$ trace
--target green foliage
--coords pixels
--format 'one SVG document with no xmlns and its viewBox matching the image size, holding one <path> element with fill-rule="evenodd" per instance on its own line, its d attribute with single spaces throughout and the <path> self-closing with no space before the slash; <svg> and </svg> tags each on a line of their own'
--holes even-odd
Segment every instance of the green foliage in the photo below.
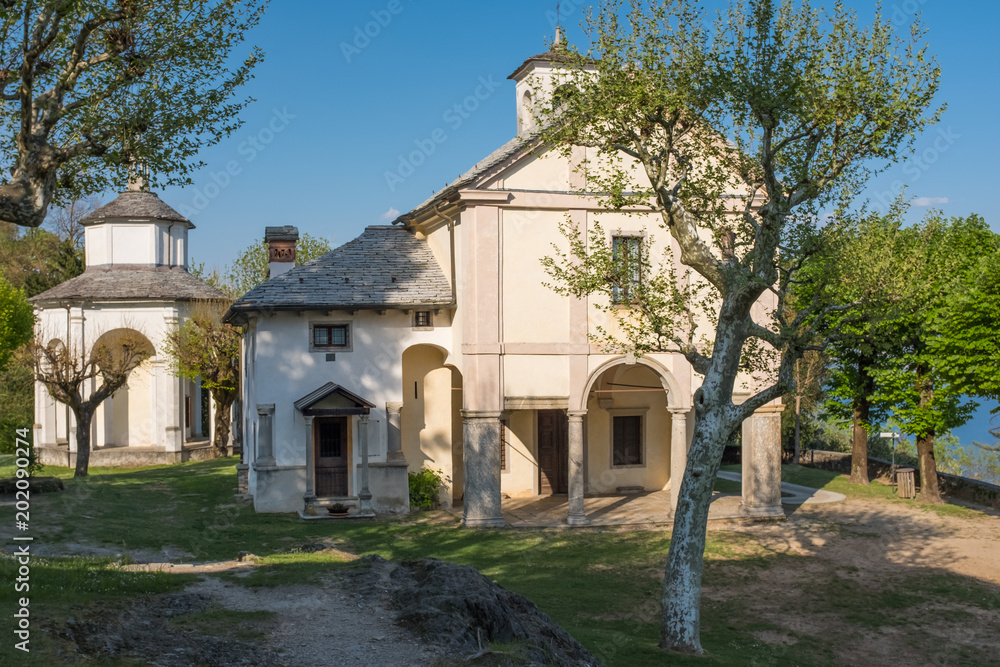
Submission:
<svg viewBox="0 0 1000 667">
<path fill-rule="evenodd" d="M 439 493 L 445 482 L 443 471 L 424 467 L 418 472 L 408 472 L 408 478 L 410 507 L 414 509 L 430 510 L 438 506 L 439 500 Z"/>
<path fill-rule="evenodd" d="M 0 276 L 0 370 L 5 369 L 14 350 L 30 341 L 32 335 L 34 323 L 34 312 L 23 291 L 14 287 L 4 278 Z"/>
<path fill-rule="evenodd" d="M 23 348 L 12 356 L 6 368 L 0 371 L 0 452 L 13 454 L 16 444 L 16 429 L 31 429 L 34 422 L 34 379 L 30 357 Z"/>
<path fill-rule="evenodd" d="M 86 194 L 122 188 L 135 164 L 144 164 L 153 187 L 190 184 L 190 174 L 203 164 L 194 159 L 200 150 L 217 142 L 241 127 L 240 113 L 250 100 L 236 98 L 237 91 L 250 78 L 263 53 L 255 48 L 244 54 L 235 52 L 250 29 L 258 23 L 267 0 L 177 0 L 169 3 L 108 0 L 81 2 L 11 0 L 0 14 L 0 60 L 6 68 L 13 57 L 19 66 L 6 69 L 0 79 L 0 155 L 8 177 L 0 187 L 0 219 L 31 227 L 40 225 L 50 202 L 60 205 Z"/>
<path fill-rule="evenodd" d="M 191 262 L 191 273 L 235 299 L 267 280 L 269 276 L 269 267 L 267 247 L 263 240 L 257 240 L 239 254 L 232 264 L 221 273 L 217 270 L 207 271 L 203 263 Z M 331 247 L 328 240 L 303 233 L 296 245 L 296 266 L 300 266 L 330 251 Z"/>
<path fill-rule="evenodd" d="M 899 345 L 898 350 L 875 375 L 877 386 L 876 399 L 891 407 L 894 419 L 904 431 L 920 438 L 944 433 L 965 423 L 972 415 L 977 404 L 964 398 L 966 393 L 980 394 L 979 386 L 987 387 L 996 380 L 991 375 L 992 368 L 968 364 L 961 372 L 955 372 L 954 352 L 967 340 L 956 325 L 956 318 L 968 302 L 961 295 L 970 291 L 967 286 L 974 284 L 984 261 L 1000 250 L 1000 235 L 993 233 L 980 215 L 947 219 L 933 213 L 918 226 L 907 230 L 916 260 L 911 277 L 913 290 L 892 322 Z"/>
</svg>

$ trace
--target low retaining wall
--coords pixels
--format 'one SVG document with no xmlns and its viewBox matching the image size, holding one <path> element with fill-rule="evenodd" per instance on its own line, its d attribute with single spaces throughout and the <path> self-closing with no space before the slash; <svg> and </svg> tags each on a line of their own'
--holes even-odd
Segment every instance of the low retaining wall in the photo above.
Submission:
<svg viewBox="0 0 1000 667">
<path fill-rule="evenodd" d="M 95 449 L 91 451 L 89 465 L 96 467 L 139 467 L 214 459 L 214 451 L 210 444 L 196 446 L 173 452 L 143 447 L 119 447 Z M 77 454 L 69 451 L 67 446 L 40 446 L 35 449 L 41 464 L 63 467 L 75 467 Z"/>
<path fill-rule="evenodd" d="M 939 472 L 938 481 L 942 493 L 950 497 L 965 500 L 996 509 L 1000 509 L 1000 486 L 976 480 Z M 849 474 L 851 467 L 851 454 L 818 450 L 805 450 L 800 459 L 802 465 Z M 868 456 L 869 474 L 879 477 L 888 477 L 891 470 L 891 461 Z M 919 485 L 920 472 L 918 468 L 915 473 Z"/>
</svg>

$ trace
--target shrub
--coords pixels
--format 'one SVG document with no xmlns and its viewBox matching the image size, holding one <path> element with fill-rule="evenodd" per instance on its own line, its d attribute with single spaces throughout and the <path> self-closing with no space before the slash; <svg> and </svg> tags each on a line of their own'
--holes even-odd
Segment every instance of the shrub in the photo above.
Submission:
<svg viewBox="0 0 1000 667">
<path fill-rule="evenodd" d="M 424 468 L 416 473 L 412 472 L 408 473 L 409 489 L 409 499 L 411 508 L 429 510 L 439 506 L 439 493 L 445 482 L 443 471 Z"/>
</svg>

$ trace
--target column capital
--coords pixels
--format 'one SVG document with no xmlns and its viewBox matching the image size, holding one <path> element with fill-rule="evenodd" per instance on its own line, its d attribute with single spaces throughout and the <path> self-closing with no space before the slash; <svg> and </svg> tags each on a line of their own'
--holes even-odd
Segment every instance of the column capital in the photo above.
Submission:
<svg viewBox="0 0 1000 667">
<path fill-rule="evenodd" d="M 275 404 L 258 404 L 256 407 L 258 415 L 273 415 L 275 411 Z"/>
<path fill-rule="evenodd" d="M 404 406 L 404 402 L 385 402 L 386 410 L 388 414 L 399 414 Z"/>
<path fill-rule="evenodd" d="M 370 415 L 368 414 L 361 414 L 360 416 L 359 414 L 360 422 L 363 424 L 368 424 L 370 420 Z"/>
<path fill-rule="evenodd" d="M 674 407 L 672 408 L 668 407 L 668 411 L 674 416 L 685 418 L 690 411 L 692 409 L 688 407 Z"/>
<path fill-rule="evenodd" d="M 311 425 L 314 419 L 314 415 L 303 415 L 304 420 L 306 425 Z M 273 409 L 272 407 L 272 411 L 273 413 Z"/>
<path fill-rule="evenodd" d="M 494 420 L 499 421 L 502 414 L 502 411 L 486 411 L 462 410 L 461 413 L 463 419 L 476 420 Z"/>
<path fill-rule="evenodd" d="M 570 421 L 581 421 L 587 414 L 587 410 L 567 410 L 567 415 Z"/>
</svg>

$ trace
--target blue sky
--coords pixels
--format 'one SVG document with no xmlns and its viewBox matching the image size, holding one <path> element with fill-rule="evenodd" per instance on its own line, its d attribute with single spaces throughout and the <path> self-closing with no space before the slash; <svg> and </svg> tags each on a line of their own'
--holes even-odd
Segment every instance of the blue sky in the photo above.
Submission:
<svg viewBox="0 0 1000 667">
<path fill-rule="evenodd" d="M 544 39 L 552 37 L 555 2 L 526 0 L 490 3 L 446 1 L 384 0 L 342 2 L 275 0 L 249 41 L 264 48 L 266 57 L 246 91 L 258 100 L 244 112 L 245 125 L 230 138 L 202 153 L 207 166 L 195 175 L 193 187 L 168 189 L 160 196 L 198 224 L 190 239 L 193 259 L 222 267 L 261 234 L 265 225 L 291 224 L 338 244 L 355 237 L 366 225 L 383 223 L 388 210 L 407 211 L 515 134 L 514 83 L 505 78 L 527 57 L 545 50 Z M 993 32 L 1000 19 L 1000 3 L 978 2 L 956 4 L 933 0 L 898 0 L 884 9 L 905 30 L 915 9 L 921 11 L 943 71 L 940 100 L 950 105 L 940 124 L 916 141 L 917 155 L 873 181 L 867 194 L 877 206 L 903 184 L 922 207 L 914 207 L 915 219 L 931 204 L 954 216 L 980 212 L 1000 232 L 1000 207 L 994 194 L 1000 134 L 993 130 L 1000 96 L 995 68 L 1000 61 L 1000 46 Z M 561 12 L 571 40 L 581 45 L 580 17 L 587 2 L 562 1 Z M 386 173 L 399 172 L 401 157 L 421 148 L 425 159 L 400 181 L 387 182 Z M 875 3 L 855 1 L 861 20 L 869 20 Z M 724 2 L 706 2 L 708 8 L 722 7 Z"/>
<path fill-rule="evenodd" d="M 193 259 L 221 268 L 262 233 L 265 226 L 290 224 L 339 245 L 358 235 L 367 224 L 385 224 L 392 212 L 409 210 L 515 134 L 514 82 L 505 79 L 525 58 L 545 50 L 544 40 L 553 34 L 555 1 L 511 0 L 502 3 L 400 0 L 330 2 L 319 0 L 275 0 L 249 41 L 265 49 L 266 57 L 246 91 L 258 100 L 244 112 L 245 125 L 228 140 L 202 153 L 207 166 L 195 175 L 193 187 L 168 189 L 160 196 L 196 223 L 189 242 Z M 1000 44 L 994 29 L 1000 22 L 1000 2 L 947 3 L 940 0 L 886 0 L 885 11 L 904 32 L 917 9 L 929 29 L 928 40 L 943 70 L 939 101 L 949 104 L 941 123 L 916 141 L 917 155 L 874 180 L 865 194 L 877 206 L 888 202 L 902 184 L 916 204 L 910 215 L 915 221 L 932 205 L 951 215 L 981 214 L 1000 232 L 1000 205 L 995 194 L 1000 135 L 995 128 L 1000 97 L 995 69 L 1000 62 Z M 562 16 L 571 42 L 583 44 L 579 23 L 585 2 L 562 1 Z M 983 414 L 958 432 L 964 443 L 973 437 L 984 439 L 988 418 Z M 412 171 L 400 170 L 400 159 L 421 148 L 424 159 Z M 854 0 L 861 21 L 870 21 L 875 3 Z M 725 7 L 725 2 L 711 1 L 708 8 Z"/>
</svg>

